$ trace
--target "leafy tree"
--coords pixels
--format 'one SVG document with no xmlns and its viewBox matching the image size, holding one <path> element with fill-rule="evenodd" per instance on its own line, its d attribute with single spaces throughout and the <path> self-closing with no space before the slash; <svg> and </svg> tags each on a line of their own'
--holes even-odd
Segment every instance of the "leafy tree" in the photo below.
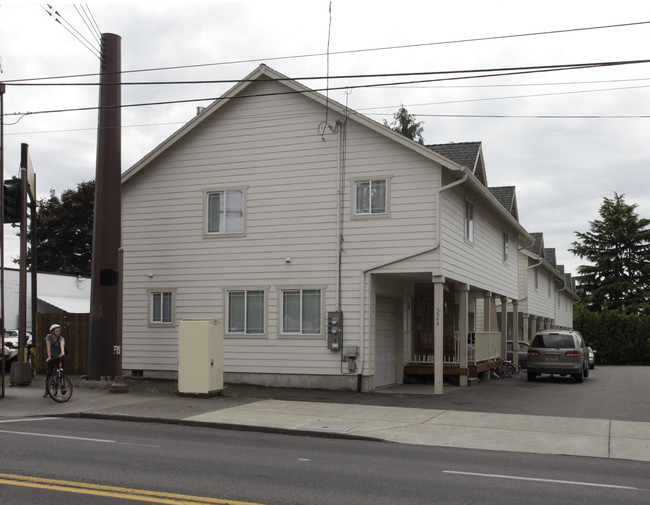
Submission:
<svg viewBox="0 0 650 505">
<path fill-rule="evenodd" d="M 64 191 L 59 199 L 52 189 L 49 199 L 40 199 L 37 203 L 36 223 L 37 235 L 37 270 L 43 272 L 52 272 L 82 274 L 91 274 L 94 200 L 94 181 L 86 181 L 78 184 L 76 189 L 69 189 Z M 32 256 L 30 247 L 27 254 L 27 264 L 31 266 Z M 27 233 L 31 233 L 31 226 Z M 16 263 L 20 261 L 13 259 Z"/>
<path fill-rule="evenodd" d="M 624 195 L 615 194 L 613 199 L 605 198 L 599 212 L 602 219 L 590 221 L 590 231 L 582 233 L 575 232 L 579 240 L 574 242 L 570 251 L 581 258 L 590 261 L 592 265 L 582 265 L 578 267 L 578 278 L 580 286 L 584 291 L 583 304 L 593 311 L 612 310 L 632 314 L 650 313 L 650 219 L 639 219 L 635 211 L 637 204 L 629 205 L 624 200 Z"/>
<path fill-rule="evenodd" d="M 416 116 L 408 113 L 407 109 L 402 104 L 397 112 L 393 116 L 394 120 L 390 124 L 384 119 L 384 125 L 388 127 L 410 139 L 424 145 L 424 139 L 422 135 L 423 129 L 423 122 L 416 122 Z"/>
</svg>

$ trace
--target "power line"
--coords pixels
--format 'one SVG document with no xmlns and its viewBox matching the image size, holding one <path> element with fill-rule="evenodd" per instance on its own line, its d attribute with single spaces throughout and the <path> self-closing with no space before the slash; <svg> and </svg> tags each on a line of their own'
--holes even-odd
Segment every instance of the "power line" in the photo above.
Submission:
<svg viewBox="0 0 650 505">
<path fill-rule="evenodd" d="M 100 60 L 100 50 L 97 48 L 73 26 L 57 11 L 49 4 L 47 4 L 47 9 L 44 5 L 40 5 L 53 20 L 61 25 L 69 33 L 95 56 Z"/>
<path fill-rule="evenodd" d="M 424 43 L 349 50 L 331 52 L 330 55 L 340 55 L 415 48 L 432 46 L 474 42 L 534 36 L 538 36 L 595 30 L 618 28 L 650 24 L 650 20 L 640 22 L 606 25 L 558 30 L 496 36 Z M 175 70 L 219 66 L 266 61 L 275 61 L 291 59 L 297 59 L 326 56 L 327 53 L 309 53 L 308 54 L 236 60 L 198 64 L 178 65 L 174 66 L 127 70 L 122 71 L 121 74 Z M 10 81 L 4 81 L 5 84 L 18 82 L 57 79 L 64 79 L 84 77 L 97 77 L 99 73 L 89 73 L 85 74 L 78 74 L 18 79 Z"/>
<path fill-rule="evenodd" d="M 342 79 L 361 79 L 418 76 L 441 75 L 476 74 L 490 72 L 506 72 L 496 76 L 509 75 L 518 75 L 524 73 L 533 73 L 550 71 L 575 70 L 650 63 L 650 58 L 642 60 L 628 60 L 601 62 L 575 63 L 552 65 L 543 65 L 512 67 L 505 67 L 436 71 L 367 74 L 355 74 L 332 76 L 319 76 L 285 77 L 269 79 L 264 80 L 277 82 L 288 81 L 300 81 Z M 259 79 L 213 79 L 209 80 L 171 81 L 118 82 L 113 84 L 120 86 L 139 85 L 173 85 L 196 84 L 231 84 L 247 82 L 255 82 Z M 62 83 L 22 82 L 8 80 L 3 82 L 7 85 L 18 87 L 76 86 L 96 86 L 100 83 L 92 82 Z M 395 85 L 404 83 L 382 83 L 374 85 L 379 86 Z M 473 78 L 487 77 L 479 75 L 468 77 Z M 437 79 L 441 81 L 454 79 L 449 78 Z M 364 87 L 364 85 L 357 85 L 357 87 Z M 348 86 L 352 88 L 356 86 Z"/>
</svg>

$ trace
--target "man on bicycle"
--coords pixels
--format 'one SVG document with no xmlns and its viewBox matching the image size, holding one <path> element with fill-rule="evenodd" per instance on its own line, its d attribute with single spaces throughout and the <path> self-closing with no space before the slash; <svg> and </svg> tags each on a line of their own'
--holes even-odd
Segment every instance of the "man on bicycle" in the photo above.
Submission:
<svg viewBox="0 0 650 505">
<path fill-rule="evenodd" d="M 47 367 L 47 377 L 45 383 L 45 392 L 43 396 L 44 398 L 48 397 L 48 383 L 50 378 L 53 374 L 56 365 L 60 362 L 64 365 L 65 359 L 65 341 L 61 334 L 61 328 L 59 324 L 53 324 L 50 328 L 50 332 L 45 338 L 47 357 L 46 361 Z"/>
</svg>

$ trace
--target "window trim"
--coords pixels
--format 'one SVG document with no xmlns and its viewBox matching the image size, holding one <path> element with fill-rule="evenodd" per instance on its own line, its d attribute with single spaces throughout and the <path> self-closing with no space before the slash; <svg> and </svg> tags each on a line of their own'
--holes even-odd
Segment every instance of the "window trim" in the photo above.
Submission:
<svg viewBox="0 0 650 505">
<path fill-rule="evenodd" d="M 203 238 L 218 238 L 241 237 L 246 236 L 247 220 L 247 202 L 248 186 L 229 186 L 227 187 L 208 188 L 202 189 L 203 207 L 203 226 L 202 230 Z M 235 232 L 209 232 L 208 227 L 209 215 L 208 217 L 209 201 L 209 195 L 217 193 L 225 193 L 229 191 L 242 191 L 242 230 Z"/>
<path fill-rule="evenodd" d="M 503 263 L 505 264 L 509 264 L 509 234 L 507 231 L 503 231 L 502 234 L 502 239 L 503 259 Z"/>
<path fill-rule="evenodd" d="M 386 218 L 390 217 L 391 211 L 390 207 L 391 191 L 391 183 L 392 175 L 386 175 L 380 176 L 357 177 L 349 179 L 351 185 L 350 194 L 351 201 L 350 206 L 351 219 L 371 219 Z M 385 212 L 379 213 L 372 213 L 372 211 L 365 213 L 357 213 L 357 184 L 364 182 L 377 182 L 380 181 L 385 181 Z"/>
<path fill-rule="evenodd" d="M 256 286 L 248 286 L 246 287 L 226 287 L 223 289 L 224 295 L 224 308 L 223 315 L 225 331 L 225 336 L 236 338 L 268 338 L 268 287 Z M 246 293 L 250 291 L 261 291 L 264 297 L 263 304 L 263 317 L 264 331 L 261 333 L 233 332 L 229 331 L 230 325 L 229 315 L 230 313 L 230 293 L 239 292 Z"/>
<path fill-rule="evenodd" d="M 148 308 L 147 313 L 147 326 L 159 328 L 162 327 L 176 327 L 176 321 L 175 308 L 176 304 L 176 288 L 148 288 L 147 291 Z M 171 293 L 171 321 L 153 321 L 153 311 L 154 309 L 153 298 L 155 294 L 163 294 L 166 293 Z"/>
<path fill-rule="evenodd" d="M 303 286 L 297 285 L 295 286 L 283 286 L 277 288 L 278 310 L 278 327 L 277 334 L 279 338 L 286 339 L 322 339 L 325 335 L 324 324 L 325 310 L 325 298 L 326 286 Z M 284 331 L 284 319 L 283 315 L 284 309 L 284 293 L 289 291 L 300 291 L 301 295 L 301 308 L 302 306 L 302 295 L 303 291 L 320 291 L 320 322 L 319 333 L 302 333 L 302 314 L 301 317 L 301 333 L 288 333 Z"/>
</svg>

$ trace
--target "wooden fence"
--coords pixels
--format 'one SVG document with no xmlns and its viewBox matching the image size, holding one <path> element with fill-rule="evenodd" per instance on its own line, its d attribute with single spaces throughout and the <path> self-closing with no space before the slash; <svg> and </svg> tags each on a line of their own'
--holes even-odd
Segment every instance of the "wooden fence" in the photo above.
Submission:
<svg viewBox="0 0 650 505">
<path fill-rule="evenodd" d="M 35 334 L 32 341 L 36 344 L 36 352 L 35 367 L 37 373 L 42 374 L 46 373 L 46 353 L 44 340 L 48 333 L 51 325 L 55 323 L 60 325 L 62 329 L 61 335 L 65 338 L 66 364 L 65 365 L 66 373 L 72 375 L 82 375 L 87 373 L 89 325 L 90 318 L 88 314 L 54 313 L 37 313 L 36 317 Z"/>
</svg>

